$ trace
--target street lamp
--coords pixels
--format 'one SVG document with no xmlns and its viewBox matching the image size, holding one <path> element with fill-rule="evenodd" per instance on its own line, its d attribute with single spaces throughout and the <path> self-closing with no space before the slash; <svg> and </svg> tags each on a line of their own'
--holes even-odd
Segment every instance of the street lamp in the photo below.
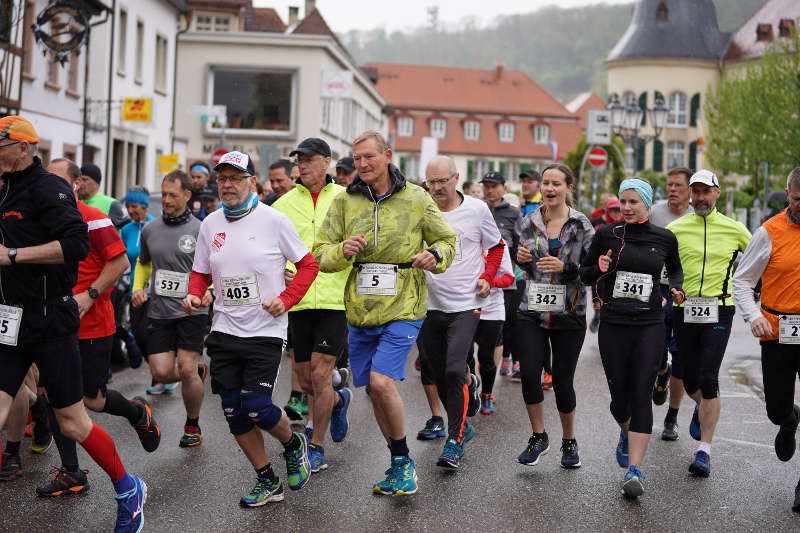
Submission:
<svg viewBox="0 0 800 533">
<path fill-rule="evenodd" d="M 627 146 L 632 148 L 634 164 L 634 169 L 639 146 L 659 138 L 666 124 L 669 110 L 661 96 L 656 97 L 654 107 L 643 109 L 633 100 L 624 105 L 620 102 L 619 96 L 615 93 L 610 96 L 607 108 L 611 113 L 611 121 L 614 134 L 622 138 Z M 639 135 L 642 120 L 646 113 L 649 117 L 654 133 L 650 135 Z"/>
</svg>

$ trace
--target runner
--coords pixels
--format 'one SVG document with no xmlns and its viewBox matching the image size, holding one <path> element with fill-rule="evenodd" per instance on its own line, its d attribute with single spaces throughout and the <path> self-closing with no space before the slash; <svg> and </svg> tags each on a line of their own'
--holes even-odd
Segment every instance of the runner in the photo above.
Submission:
<svg viewBox="0 0 800 533">
<path fill-rule="evenodd" d="M 520 359 L 522 378 L 522 390 L 532 430 L 528 445 L 517 459 L 522 465 L 533 466 L 538 464 L 540 457 L 549 451 L 549 439 L 544 427 L 543 397 L 541 380 L 545 357 L 552 353 L 553 385 L 563 433 L 561 466 L 568 469 L 581 467 L 574 430 L 576 402 L 573 380 L 586 331 L 586 312 L 585 289 L 579 278 L 579 266 L 590 245 L 594 231 L 587 217 L 572 207 L 571 195 L 576 181 L 571 170 L 562 164 L 550 164 L 542 172 L 543 206 L 519 220 L 515 232 L 521 245 L 517 252 L 517 261 L 527 274 L 526 288 L 519 308 L 515 351 Z"/>
<path fill-rule="evenodd" d="M 459 175 L 453 160 L 446 156 L 437 156 L 430 161 L 425 170 L 427 186 L 443 217 L 456 232 L 455 258 L 446 272 L 435 274 L 425 272 L 428 289 L 428 311 L 419 336 L 424 348 L 425 362 L 432 372 L 439 398 L 444 406 L 448 417 L 448 435 L 437 465 L 445 468 L 458 469 L 465 452 L 465 446 L 476 434 L 466 417 L 475 415 L 479 408 L 478 386 L 480 381 L 467 370 L 467 358 L 480 318 L 480 308 L 485 302 L 500 264 L 505 246 L 491 213 L 485 203 L 457 192 L 456 187 Z M 485 262 L 483 250 L 489 250 Z"/>
<path fill-rule="evenodd" d="M 423 269 L 441 274 L 451 264 L 454 255 L 455 235 L 428 194 L 421 188 L 408 182 L 391 162 L 392 152 L 380 132 L 366 131 L 353 141 L 353 158 L 359 173 L 344 193 L 334 199 L 314 248 L 323 272 L 335 272 L 355 266 L 349 275 L 344 294 L 349 333 L 349 351 L 354 386 L 367 388 L 377 422 L 390 449 L 391 463 L 386 479 L 373 485 L 374 493 L 399 496 L 416 492 L 418 487 L 414 461 L 410 458 L 406 439 L 404 406 L 393 381 L 405 379 L 406 358 L 419 333 L 427 307 L 427 289 Z"/>
<path fill-rule="evenodd" d="M 683 376 L 672 319 L 672 301 L 666 277 L 662 275 L 660 286 L 662 296 L 667 302 L 664 308 L 666 339 L 661 365 L 653 393 L 653 401 L 655 405 L 663 405 L 669 392 L 669 406 L 665 418 L 661 439 L 669 441 L 678 440 L 677 419 L 680 405 L 684 395 Z M 693 172 L 685 167 L 677 167 L 670 170 L 667 175 L 668 200 L 665 202 L 654 205 L 651 211 L 650 222 L 658 227 L 665 227 L 670 223 L 693 210 L 689 202 L 689 180 Z M 670 353 L 672 361 L 670 365 L 669 360 Z"/>
<path fill-rule="evenodd" d="M 347 387 L 334 392 L 331 376 L 344 349 L 347 337 L 347 326 L 343 297 L 344 287 L 350 271 L 344 270 L 336 273 L 319 274 L 304 298 L 289 311 L 289 324 L 294 345 L 294 364 L 301 386 L 306 393 L 313 396 L 310 421 L 308 425 L 312 427 L 309 448 L 309 457 L 312 472 L 317 473 L 327 468 L 324 446 L 329 424 L 332 441 L 341 442 L 346 437 L 349 425 L 347 415 L 352 393 Z M 313 246 L 333 199 L 344 190 L 326 173 L 331 161 L 330 147 L 323 139 L 309 138 L 301 142 L 289 157 L 296 156 L 300 174 L 297 186 L 282 196 L 272 207 L 288 216 L 306 246 Z"/>
<path fill-rule="evenodd" d="M 692 438 L 701 442 L 688 469 L 694 475 L 706 477 L 710 474 L 710 461 L 711 445 L 721 409 L 719 394 L 719 372 L 730 335 L 735 308 L 731 293 L 731 278 L 738 255 L 745 250 L 751 238 L 751 234 L 744 225 L 718 212 L 715 205 L 721 192 L 719 182 L 715 174 L 707 170 L 701 170 L 693 174 L 689 182 L 694 213 L 685 215 L 666 227 L 677 236 L 681 261 L 685 277 L 684 288 L 687 298 L 686 306 L 677 303 L 673 305 L 673 321 L 678 345 L 686 392 L 696 403 L 689 430 Z"/>
<path fill-rule="evenodd" d="M 541 188 L 542 176 L 535 170 L 530 169 L 519 174 L 519 178 L 521 182 L 523 204 L 520 210 L 521 215 L 525 216 L 539 208 L 542 204 L 542 197 Z"/>
<path fill-rule="evenodd" d="M 285 159 L 281 159 L 271 164 L 268 170 L 268 175 L 272 191 L 276 193 L 275 201 L 295 187 L 295 180 L 291 177 L 296 165 L 291 160 Z"/>
<path fill-rule="evenodd" d="M 179 447 L 193 447 L 202 444 L 202 433 L 198 422 L 204 395 L 204 381 L 208 373 L 208 365 L 200 361 L 208 318 L 208 306 L 201 307 L 190 316 L 182 309 L 181 303 L 188 291 L 188 284 L 201 222 L 193 216 L 188 204 L 192 194 L 190 177 L 182 171 L 176 170 L 164 176 L 161 185 L 162 216 L 148 224 L 141 232 L 140 251 L 136 265 L 131 305 L 135 310 L 147 303 L 146 351 L 152 376 L 156 382 L 170 384 L 180 381 L 186 416 L 183 434 L 179 442 Z M 204 301 L 210 304 L 211 294 L 205 294 Z M 152 288 L 151 295 L 144 289 L 149 283 Z"/>
<path fill-rule="evenodd" d="M 214 304 L 212 330 L 205 343 L 211 362 L 212 391 L 221 397 L 223 410 L 231 432 L 256 472 L 257 480 L 252 490 L 239 501 L 243 507 L 253 507 L 284 499 L 283 486 L 273 469 L 265 450 L 262 429 L 283 443 L 289 489 L 300 490 L 308 481 L 311 475 L 306 436 L 291 431 L 287 416 L 271 400 L 278 373 L 287 326 L 286 311 L 302 299 L 318 272 L 318 266 L 286 216 L 259 202 L 255 189 L 255 167 L 247 155 L 234 151 L 224 155 L 215 167 L 223 208 L 209 215 L 202 223 L 197 241 L 188 293 L 183 302 L 184 309 L 189 315 L 201 310 L 211 281 L 219 294 Z M 287 261 L 294 263 L 299 272 L 286 287 L 282 273 Z"/>
<path fill-rule="evenodd" d="M 596 233 L 580 270 L 582 282 L 595 285 L 601 304 L 601 319 L 598 340 L 601 357 L 611 396 L 610 411 L 621 429 L 616 455 L 619 466 L 627 469 L 622 488 L 624 495 L 634 498 L 644 493 L 644 477 L 640 469 L 646 453 L 652 429 L 652 390 L 660 362 L 665 336 L 661 295 L 653 289 L 665 265 L 669 276 L 671 291 L 677 304 L 685 299 L 680 287 L 683 279 L 675 235 L 648 222 L 648 217 L 652 199 L 652 187 L 642 179 L 625 179 L 619 189 L 624 220 L 603 227 Z"/>
<path fill-rule="evenodd" d="M 87 205 L 98 209 L 110 218 L 115 228 L 119 229 L 129 222 L 129 218 L 121 202 L 111 197 L 105 195 L 99 191 L 102 178 L 102 173 L 99 167 L 92 163 L 85 163 L 80 168 L 81 175 L 77 181 L 77 188 L 79 199 Z"/>
<path fill-rule="evenodd" d="M 202 220 L 212 212 L 214 211 L 213 204 L 209 206 L 209 197 L 213 199 L 218 197 L 216 183 L 210 182 L 211 172 L 209 165 L 203 161 L 196 161 L 190 166 L 189 175 L 191 179 L 191 189 L 192 195 L 189 204 L 192 213 L 197 219 Z"/>
<path fill-rule="evenodd" d="M 336 168 L 336 183 L 343 187 L 347 187 L 353 180 L 357 172 L 354 163 L 353 158 L 349 156 L 341 158 L 337 163 Z"/>
<path fill-rule="evenodd" d="M 760 338 L 764 387 L 767 414 L 771 422 L 780 427 L 775 439 L 775 451 L 778 458 L 785 462 L 792 458 L 797 447 L 796 433 L 800 416 L 800 408 L 794 403 L 796 380 L 800 371 L 800 166 L 788 175 L 786 191 L 790 206 L 756 230 L 740 262 L 732 281 L 736 307 L 750 326 L 754 336 Z M 796 487 L 792 510 L 800 514 L 800 480 Z M 754 299 L 753 292 L 760 279 L 762 283 L 760 308 Z"/>
<path fill-rule="evenodd" d="M 18 115 L 0 118 L 0 172 L 3 184 L 0 190 L 0 228 L 4 241 L 0 248 L 0 309 L 8 328 L 0 337 L 0 429 L 4 426 L 12 403 L 32 363 L 36 365 L 63 434 L 79 443 L 112 480 L 117 496 L 118 508 L 115 532 L 140 531 L 144 520 L 143 510 L 147 488 L 141 479 L 125 472 L 113 441 L 105 431 L 88 417 L 82 400 L 81 379 L 81 357 L 78 345 L 79 316 L 78 305 L 70 294 L 77 279 L 78 262 L 84 259 L 89 249 L 89 234 L 76 205 L 74 191 L 61 179 L 45 171 L 36 153 L 39 139 L 31 123 Z"/>
</svg>

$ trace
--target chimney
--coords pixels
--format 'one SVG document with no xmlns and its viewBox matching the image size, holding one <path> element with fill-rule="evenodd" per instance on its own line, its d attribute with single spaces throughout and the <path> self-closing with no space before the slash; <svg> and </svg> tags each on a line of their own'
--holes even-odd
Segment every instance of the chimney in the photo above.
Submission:
<svg viewBox="0 0 800 533">
<path fill-rule="evenodd" d="M 316 4 L 315 0 L 305 0 L 305 11 L 304 16 L 307 17 L 311 14 L 310 13 L 316 9 L 315 2 Z"/>
<path fill-rule="evenodd" d="M 496 65 L 496 67 L 494 75 L 494 83 L 498 82 L 502 79 L 504 72 L 505 67 L 503 62 L 499 61 L 498 61 Z"/>
<path fill-rule="evenodd" d="M 299 7 L 295 6 L 289 6 L 288 26 L 292 26 L 296 25 L 299 21 Z"/>
</svg>

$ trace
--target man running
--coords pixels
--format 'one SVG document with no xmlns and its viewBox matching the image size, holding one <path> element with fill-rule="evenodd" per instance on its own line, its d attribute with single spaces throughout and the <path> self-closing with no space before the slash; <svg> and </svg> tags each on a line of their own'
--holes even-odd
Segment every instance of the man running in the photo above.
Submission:
<svg viewBox="0 0 800 533">
<path fill-rule="evenodd" d="M 130 219 L 121 202 L 100 192 L 100 186 L 102 179 L 102 173 L 99 167 L 92 163 L 85 163 L 80 168 L 81 175 L 77 181 L 77 188 L 79 199 L 87 205 L 98 209 L 110 218 L 115 228 L 120 229 L 129 222 Z"/>
<path fill-rule="evenodd" d="M 542 195 L 540 190 L 542 178 L 540 174 L 535 170 L 526 170 L 519 174 L 519 178 L 521 182 L 523 204 L 520 209 L 521 216 L 524 216 L 538 209 L 542 204 Z"/>
<path fill-rule="evenodd" d="M 254 165 L 246 154 L 234 151 L 224 155 L 215 168 L 223 207 L 204 219 L 198 236 L 188 293 L 183 302 L 184 310 L 191 315 L 202 308 L 208 287 L 213 283 L 218 295 L 214 305 L 211 333 L 205 341 L 211 361 L 212 392 L 221 396 L 223 410 L 231 432 L 256 472 L 257 480 L 252 490 L 239 501 L 243 507 L 255 507 L 284 499 L 283 486 L 273 469 L 265 450 L 261 430 L 266 431 L 283 445 L 289 488 L 298 491 L 307 483 L 311 474 L 306 436 L 291 431 L 287 416 L 272 400 L 287 330 L 286 312 L 301 300 L 316 277 L 318 267 L 288 217 L 259 202 L 255 189 L 256 179 Z M 285 285 L 283 273 L 287 261 L 294 263 L 297 273 L 289 286 Z"/>
<path fill-rule="evenodd" d="M 135 269 L 133 293 L 131 304 L 133 308 L 139 308 L 151 298 L 147 306 L 146 352 L 153 379 L 159 383 L 172 383 L 180 381 L 186 416 L 183 434 L 179 442 L 179 447 L 194 447 L 203 443 L 199 420 L 204 393 L 204 380 L 208 373 L 208 366 L 200 360 L 208 321 L 208 307 L 201 307 L 190 317 L 183 309 L 181 303 L 188 292 L 188 284 L 201 222 L 192 213 L 188 206 L 192 194 L 190 177 L 182 171 L 176 170 L 164 176 L 161 186 L 162 216 L 154 220 L 142 229 L 139 254 Z M 144 290 L 149 281 L 151 286 L 152 297 Z M 205 300 L 210 301 L 210 293 Z"/>
<path fill-rule="evenodd" d="M 117 495 L 118 509 L 115 532 L 140 531 L 144 520 L 143 509 L 148 489 L 142 480 L 126 472 L 111 437 L 89 418 L 84 407 L 81 383 L 81 356 L 78 343 L 79 307 L 71 293 L 77 281 L 78 262 L 85 258 L 89 250 L 89 233 L 76 204 L 74 191 L 60 178 L 44 170 L 36 153 L 39 139 L 31 123 L 18 115 L 0 118 L 0 173 L 3 185 L 0 191 L 0 228 L 4 241 L 0 248 L 0 310 L 5 328 L 0 328 L 0 429 L 5 425 L 13 400 L 33 362 L 40 371 L 40 384 L 45 387 L 61 431 L 67 438 L 78 442 L 110 477 Z"/>
<path fill-rule="evenodd" d="M 459 175 L 453 160 L 445 156 L 437 156 L 430 161 L 425 171 L 427 184 L 431 194 L 444 218 L 456 232 L 455 258 L 446 272 L 437 274 L 426 272 L 428 291 L 428 312 L 420 333 L 420 338 L 423 345 L 424 363 L 432 372 L 439 398 L 445 407 L 448 417 L 448 436 L 437 465 L 445 468 L 458 469 L 465 452 L 464 445 L 474 437 L 475 430 L 466 417 L 475 415 L 479 407 L 478 379 L 467 371 L 467 358 L 480 318 L 480 309 L 490 292 L 493 281 L 501 262 L 505 246 L 491 213 L 485 203 L 459 193 L 456 189 Z M 483 250 L 489 251 L 485 262 Z"/>
<path fill-rule="evenodd" d="M 347 324 L 344 310 L 343 293 L 349 270 L 319 274 L 304 298 L 289 313 L 289 325 L 294 346 L 294 364 L 302 389 L 314 398 L 310 408 L 312 432 L 309 453 L 312 472 L 316 473 L 327 468 L 324 446 L 326 433 L 330 424 L 331 439 L 337 443 L 345 439 L 348 429 L 347 413 L 351 397 L 350 389 L 333 390 L 331 376 L 338 358 L 344 350 L 347 337 Z M 309 138 L 301 142 L 289 157 L 296 156 L 300 174 L 297 186 L 282 196 L 272 207 L 289 217 L 306 246 L 313 246 L 332 202 L 344 190 L 326 172 L 331 162 L 331 149 L 323 139 Z"/>
<path fill-rule="evenodd" d="M 788 175 L 786 191 L 790 207 L 770 219 L 757 229 L 742 258 L 733 279 L 735 305 L 750 326 L 754 336 L 760 338 L 764 388 L 767 413 L 771 422 L 780 428 L 775 439 L 775 453 L 782 462 L 790 461 L 797 447 L 796 433 L 800 419 L 800 408 L 794 402 L 796 379 L 800 372 L 800 166 Z M 792 510 L 800 514 L 800 480 L 796 487 Z M 762 283 L 760 308 L 754 297 L 754 289 L 760 279 Z"/>
<path fill-rule="evenodd" d="M 701 442 L 688 469 L 694 475 L 706 477 L 710 474 L 710 461 L 711 445 L 720 413 L 721 403 L 719 396 L 719 372 L 730 334 L 735 308 L 731 293 L 731 277 L 738 254 L 745 250 L 752 236 L 744 225 L 727 217 L 716 210 L 715 204 L 721 193 L 717 176 L 709 170 L 701 170 L 692 175 L 689 182 L 694 213 L 686 215 L 666 226 L 677 237 L 684 276 L 683 287 L 687 301 L 682 305 L 673 304 L 673 320 L 684 377 L 685 391 L 696 403 L 689 430 L 692 438 Z"/>
<path fill-rule="evenodd" d="M 391 162 L 392 152 L 380 132 L 366 131 L 353 141 L 353 155 L 358 174 L 345 192 L 334 199 L 313 250 L 323 272 L 336 272 L 353 267 L 346 284 L 344 296 L 349 332 L 349 353 L 354 385 L 367 388 L 377 422 L 390 449 L 391 463 L 386 479 L 373 485 L 374 493 L 398 496 L 417 492 L 417 480 L 414 461 L 410 458 L 406 439 L 404 406 L 393 381 L 405 379 L 406 358 L 419 333 L 426 312 L 427 288 L 423 271 L 444 272 L 453 260 L 456 236 L 425 190 L 409 182 Z"/>
<path fill-rule="evenodd" d="M 354 163 L 353 158 L 349 156 L 341 158 L 337 163 L 336 168 L 336 183 L 343 187 L 347 187 L 353 180 L 357 172 Z"/>
</svg>

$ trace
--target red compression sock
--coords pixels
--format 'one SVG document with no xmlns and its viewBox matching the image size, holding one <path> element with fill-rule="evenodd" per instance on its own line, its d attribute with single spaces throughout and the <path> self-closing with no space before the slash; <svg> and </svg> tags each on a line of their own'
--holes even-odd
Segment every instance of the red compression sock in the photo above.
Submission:
<svg viewBox="0 0 800 533">
<path fill-rule="evenodd" d="M 87 438 L 80 444 L 97 464 L 109 475 L 112 481 L 117 481 L 125 476 L 126 472 L 118 455 L 114 442 L 104 429 L 93 422 L 93 427 Z"/>
</svg>

